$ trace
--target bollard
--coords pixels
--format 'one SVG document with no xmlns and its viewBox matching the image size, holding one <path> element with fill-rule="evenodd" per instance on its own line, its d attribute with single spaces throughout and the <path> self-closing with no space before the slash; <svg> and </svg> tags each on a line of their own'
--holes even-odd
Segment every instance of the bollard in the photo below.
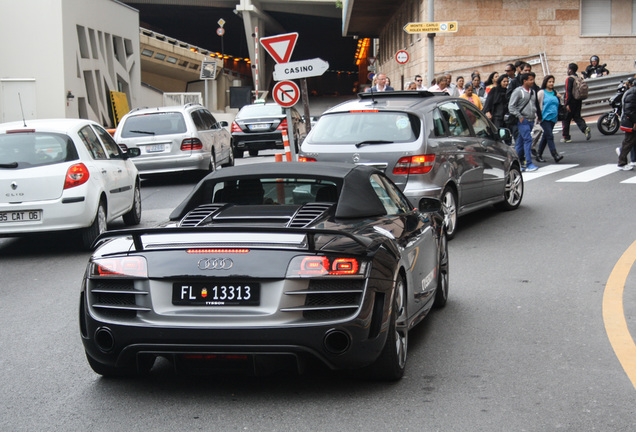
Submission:
<svg viewBox="0 0 636 432">
<path fill-rule="evenodd" d="M 286 157 L 286 161 L 292 161 L 291 153 L 288 136 L 287 130 L 283 129 L 282 131 L 282 135 L 284 146 L 285 153 Z"/>
<path fill-rule="evenodd" d="M 275 162 L 282 162 L 283 160 L 283 155 L 280 153 L 276 153 L 275 156 Z"/>
</svg>

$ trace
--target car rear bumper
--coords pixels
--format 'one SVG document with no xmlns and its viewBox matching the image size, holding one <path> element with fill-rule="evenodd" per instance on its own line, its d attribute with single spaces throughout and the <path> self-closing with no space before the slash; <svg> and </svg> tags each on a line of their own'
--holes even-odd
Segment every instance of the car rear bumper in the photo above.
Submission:
<svg viewBox="0 0 636 432">
<path fill-rule="evenodd" d="M 168 156 L 142 157 L 132 159 L 140 174 L 156 174 L 183 171 L 192 170 L 208 170 L 210 165 L 211 155 L 208 153 L 194 153 L 186 155 L 178 156 L 172 155 Z"/>
<path fill-rule="evenodd" d="M 0 222 L 0 236 L 6 236 L 42 232 L 70 230 L 88 227 L 94 219 L 97 209 L 97 201 L 85 196 L 77 195 L 73 197 L 64 196 L 56 200 L 48 201 L 36 201 L 28 203 L 0 205 L 0 212 L 8 212 L 21 214 L 21 221 Z M 30 220 L 30 212 L 41 210 L 41 220 Z"/>
<path fill-rule="evenodd" d="M 282 149 L 284 146 L 281 132 L 271 132 L 273 133 L 255 134 L 233 133 L 232 138 L 235 148 L 241 150 L 254 150 L 277 149 Z"/>
<path fill-rule="evenodd" d="M 317 359 L 332 369 L 358 368 L 368 365 L 378 358 L 384 346 L 387 336 L 390 296 L 383 293 L 375 293 L 369 296 L 355 314 L 345 319 L 269 326 L 262 326 L 257 324 L 237 326 L 222 326 L 209 322 L 196 325 L 184 323 L 170 325 L 137 325 L 124 323 L 120 320 L 105 320 L 94 315 L 86 303 L 86 293 L 82 292 L 80 303 L 80 326 L 82 339 L 87 355 L 101 363 L 112 366 L 124 367 L 136 364 L 137 355 L 152 355 L 173 358 L 188 354 L 241 354 L 253 356 L 266 355 L 285 355 L 297 358 L 308 356 Z"/>
</svg>

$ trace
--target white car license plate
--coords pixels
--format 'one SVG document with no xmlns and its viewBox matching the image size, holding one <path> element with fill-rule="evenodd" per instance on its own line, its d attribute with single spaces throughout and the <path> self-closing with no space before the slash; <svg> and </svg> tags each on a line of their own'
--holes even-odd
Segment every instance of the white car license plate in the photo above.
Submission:
<svg viewBox="0 0 636 432">
<path fill-rule="evenodd" d="M 21 222 L 33 222 L 42 220 L 42 210 L 26 210 L 23 211 L 0 212 L 0 223 Z"/>
<path fill-rule="evenodd" d="M 165 145 L 163 144 L 158 144 L 154 145 L 151 145 L 146 147 L 146 151 L 147 153 L 158 152 L 163 152 L 165 148 Z"/>
<path fill-rule="evenodd" d="M 270 124 L 252 124 L 254 125 L 249 125 L 250 130 L 263 130 L 268 129 L 270 128 Z"/>
</svg>

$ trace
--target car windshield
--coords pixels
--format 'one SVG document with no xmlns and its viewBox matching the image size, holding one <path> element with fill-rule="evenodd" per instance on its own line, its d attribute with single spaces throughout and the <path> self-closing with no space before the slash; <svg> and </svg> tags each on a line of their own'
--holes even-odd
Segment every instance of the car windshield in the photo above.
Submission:
<svg viewBox="0 0 636 432">
<path fill-rule="evenodd" d="M 338 188 L 335 182 L 330 180 L 289 178 L 243 178 L 236 180 L 229 180 L 214 184 L 213 202 L 220 203 L 229 203 L 241 205 L 302 205 L 315 202 L 336 202 L 338 197 Z"/>
<path fill-rule="evenodd" d="M 236 117 L 239 118 L 268 117 L 276 117 L 284 115 L 283 108 L 278 105 L 247 105 L 242 108 Z"/>
<path fill-rule="evenodd" d="M 121 135 L 124 138 L 143 136 L 178 134 L 185 133 L 187 129 L 183 115 L 178 112 L 159 112 L 128 117 L 124 123 Z"/>
<path fill-rule="evenodd" d="M 348 112 L 323 115 L 312 130 L 309 140 L 315 144 L 356 144 L 363 143 L 374 144 L 408 142 L 415 141 L 419 135 L 421 126 L 419 120 L 416 116 L 401 112 L 382 112 L 371 110 L 363 112 Z"/>
<path fill-rule="evenodd" d="M 0 168 L 28 168 L 49 165 L 78 159 L 78 155 L 75 147 L 71 139 L 67 135 L 54 133 L 34 132 L 18 132 L 16 133 L 8 133 L 0 135 Z"/>
</svg>

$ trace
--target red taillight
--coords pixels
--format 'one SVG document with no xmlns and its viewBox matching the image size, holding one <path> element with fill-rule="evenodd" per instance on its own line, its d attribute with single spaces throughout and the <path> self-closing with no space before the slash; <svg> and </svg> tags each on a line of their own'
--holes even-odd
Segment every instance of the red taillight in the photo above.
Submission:
<svg viewBox="0 0 636 432">
<path fill-rule="evenodd" d="M 427 174 L 433 167 L 435 159 L 435 155 L 420 155 L 401 158 L 393 169 L 393 175 Z"/>
<path fill-rule="evenodd" d="M 305 275 L 323 275 L 329 273 L 329 260 L 327 257 L 312 256 L 308 257 L 304 257 L 301 263 L 300 269 L 299 273 Z"/>
<path fill-rule="evenodd" d="M 181 151 L 202 150 L 203 146 L 202 142 L 197 138 L 189 138 L 183 140 L 180 147 Z"/>
<path fill-rule="evenodd" d="M 315 158 L 305 157 L 298 157 L 298 161 L 301 162 L 316 162 L 317 160 Z"/>
<path fill-rule="evenodd" d="M 289 265 L 287 273 L 287 278 L 308 278 L 317 277 L 352 276 L 363 277 L 366 272 L 366 263 L 355 258 L 343 257 L 317 256 L 297 256 L 293 258 Z"/>
<path fill-rule="evenodd" d="M 351 258 L 339 258 L 334 260 L 331 269 L 330 274 L 341 275 L 350 275 L 357 274 L 358 270 L 358 260 Z"/>
<path fill-rule="evenodd" d="M 64 189 L 69 189 L 74 187 L 79 186 L 85 183 L 89 180 L 90 174 L 87 168 L 83 163 L 79 163 L 71 166 L 67 171 L 64 185 Z"/>
<path fill-rule="evenodd" d="M 202 248 L 200 249 L 187 249 L 185 253 L 194 254 L 220 253 L 235 254 L 240 254 L 249 253 L 250 251 L 249 249 L 237 248 Z"/>
<path fill-rule="evenodd" d="M 231 126 L 231 132 L 242 132 L 241 128 L 240 128 L 236 122 L 233 122 Z"/>
<path fill-rule="evenodd" d="M 91 269 L 90 273 L 92 277 L 147 277 L 147 264 L 145 258 L 136 256 L 131 256 L 129 257 L 115 258 L 97 259 L 91 263 Z"/>
<path fill-rule="evenodd" d="M 277 130 L 287 129 L 288 126 L 287 119 L 283 119 L 283 120 L 279 125 L 277 128 Z"/>
</svg>

